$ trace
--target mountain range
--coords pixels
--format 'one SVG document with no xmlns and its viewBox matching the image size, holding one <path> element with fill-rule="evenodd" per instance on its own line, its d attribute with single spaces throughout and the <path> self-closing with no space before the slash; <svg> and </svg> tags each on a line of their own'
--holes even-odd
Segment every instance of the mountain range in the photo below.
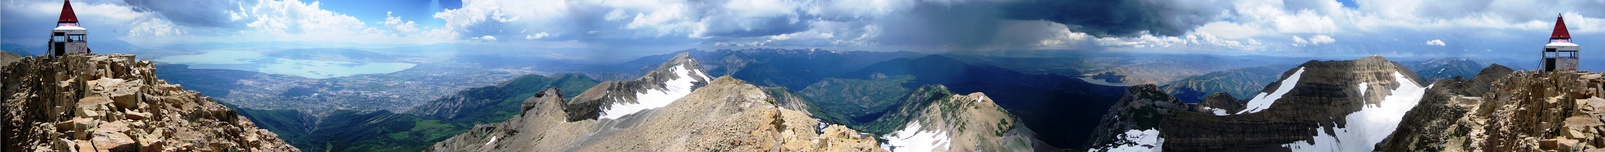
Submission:
<svg viewBox="0 0 1605 152">
<path fill-rule="evenodd" d="M 1416 106 L 1430 85 L 1423 86 L 1423 80 L 1412 71 L 1395 62 L 1375 56 L 1356 60 L 1340 61 L 1310 61 L 1284 73 L 1281 79 L 1270 85 L 1247 101 L 1223 103 L 1231 105 L 1201 104 L 1197 111 L 1154 87 L 1134 87 L 1120 105 L 1110 107 L 1114 109 L 1127 109 L 1122 112 L 1113 112 L 1106 116 L 1095 140 L 1088 145 L 1095 150 L 1146 149 L 1173 151 L 1255 151 L 1274 150 L 1315 151 L 1369 151 L 1397 128 L 1405 113 Z M 1124 102 L 1129 100 L 1149 102 Z"/>
<path fill-rule="evenodd" d="M 1353 60 L 1331 61 L 1310 61 L 1282 73 L 1278 79 L 1247 99 L 1238 99 L 1225 92 L 1210 93 L 1195 104 L 1186 104 L 1155 85 L 1132 86 L 1104 118 L 1087 147 L 1092 151 L 1548 151 L 1587 151 L 1601 148 L 1605 134 L 1596 129 L 1605 128 L 1601 118 L 1605 113 L 1605 99 L 1599 98 L 1605 91 L 1605 77 L 1598 73 L 1559 71 L 1546 72 L 1516 71 L 1498 64 L 1488 65 L 1469 77 L 1465 69 L 1482 66 L 1470 60 L 1450 59 L 1411 63 L 1391 62 L 1379 56 Z M 1413 71 L 1410 67 L 1422 67 L 1427 69 Z M 1430 72 L 1436 76 L 1417 75 Z M 1436 77 L 1430 82 L 1424 77 Z"/>
<path fill-rule="evenodd" d="M 468 130 L 475 124 L 498 122 L 509 119 L 519 112 L 518 105 L 522 103 L 523 99 L 532 97 L 541 90 L 552 88 L 568 91 L 572 96 L 601 82 L 580 74 L 559 74 L 550 76 L 532 75 L 522 76 L 497 85 L 471 88 L 431 102 L 412 113 L 396 113 L 388 111 L 365 112 L 350 110 L 336 111 L 322 116 L 310 114 L 295 110 L 264 110 L 240 108 L 241 113 L 256 122 L 263 128 L 280 134 L 293 145 L 311 151 L 414 151 L 424 149 L 430 144 L 443 140 L 451 136 Z"/>
<path fill-rule="evenodd" d="M 876 149 L 910 151 L 952 150 L 957 151 L 1023 151 L 1044 144 L 1034 138 L 1034 134 L 1010 113 L 985 94 L 975 93 L 964 95 L 954 94 L 943 85 L 928 85 L 916 90 L 869 124 L 850 127 L 822 122 L 814 114 L 818 110 L 790 109 L 782 105 L 772 91 L 729 76 L 710 80 L 697 68 L 702 66 L 687 53 L 681 53 L 636 80 L 604 82 L 569 100 L 563 100 L 561 90 L 549 90 L 525 100 L 522 114 L 502 123 L 476 126 L 473 130 L 437 144 L 431 148 L 438 151 L 477 150 L 526 151 L 531 150 L 598 151 L 678 150 L 768 150 L 801 151 L 838 150 L 863 151 Z M 869 133 L 857 130 L 872 129 Z"/>
</svg>

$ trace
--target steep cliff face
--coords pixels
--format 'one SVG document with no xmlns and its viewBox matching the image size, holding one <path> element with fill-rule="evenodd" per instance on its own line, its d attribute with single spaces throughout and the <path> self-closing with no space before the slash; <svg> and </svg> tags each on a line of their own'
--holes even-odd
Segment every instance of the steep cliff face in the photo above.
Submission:
<svg viewBox="0 0 1605 152">
<path fill-rule="evenodd" d="M 112 54 L 107 56 L 95 55 L 77 55 L 48 58 L 25 58 L 16 63 L 8 65 L 2 74 L 0 94 L 3 99 L 0 128 L 4 141 L 3 149 L 27 151 L 179 151 L 298 151 L 267 130 L 258 129 L 252 122 L 195 91 L 185 90 L 180 86 L 167 83 L 155 76 L 151 61 L 137 61 L 133 55 Z"/>
<path fill-rule="evenodd" d="M 431 151 L 665 151 L 709 151 L 713 150 L 746 151 L 876 151 L 877 142 L 866 134 L 862 134 L 839 125 L 822 126 L 805 112 L 782 108 L 773 103 L 774 99 L 758 87 L 729 77 L 721 77 L 666 106 L 615 119 L 587 119 L 569 122 L 559 90 L 548 90 L 525 101 L 522 114 L 506 122 L 477 126 L 469 132 L 436 144 Z"/>
<path fill-rule="evenodd" d="M 1443 80 L 1436 83 L 1449 87 L 1433 89 L 1429 97 L 1421 101 L 1422 105 L 1413 110 L 1400 127 L 1387 141 L 1377 146 L 1382 150 L 1393 151 L 1586 151 L 1605 150 L 1605 132 L 1605 122 L 1605 99 L 1600 98 L 1605 91 L 1605 76 L 1600 73 L 1561 72 L 1539 73 L 1524 71 L 1511 72 L 1508 68 L 1496 65 L 1485 69 L 1477 76 L 1468 80 Z"/>
<path fill-rule="evenodd" d="M 1270 85 L 1241 105 L 1242 110 L 1235 110 L 1236 103 L 1228 99 L 1216 99 L 1199 107 L 1169 106 L 1177 103 L 1174 98 L 1161 91 L 1139 87 L 1129 90 L 1127 97 L 1113 107 L 1095 136 L 1099 136 L 1089 146 L 1096 150 L 1121 150 L 1134 146 L 1146 150 L 1185 151 L 1246 151 L 1250 150 L 1297 151 L 1371 151 L 1372 147 L 1391 134 L 1407 111 L 1414 107 L 1429 86 L 1423 86 L 1419 77 L 1403 66 L 1380 57 L 1369 57 L 1356 60 L 1338 61 L 1309 61 L 1285 72 L 1280 80 Z"/>
</svg>

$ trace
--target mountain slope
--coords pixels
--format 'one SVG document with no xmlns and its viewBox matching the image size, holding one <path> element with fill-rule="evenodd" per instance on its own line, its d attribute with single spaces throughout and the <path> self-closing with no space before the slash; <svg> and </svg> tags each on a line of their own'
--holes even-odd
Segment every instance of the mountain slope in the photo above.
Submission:
<svg viewBox="0 0 1605 152">
<path fill-rule="evenodd" d="M 648 110 L 665 106 L 674 101 L 689 94 L 694 90 L 707 84 L 712 77 L 701 71 L 702 67 L 687 53 L 682 53 L 659 65 L 657 69 L 650 71 L 640 78 L 630 81 L 611 81 L 603 82 L 587 90 L 564 105 L 564 110 L 570 115 L 568 119 L 574 121 L 588 119 L 615 119 L 644 110 Z"/>
<path fill-rule="evenodd" d="M 870 133 L 883 134 L 881 138 L 888 140 L 881 147 L 893 151 L 1031 151 L 1036 146 L 1041 146 L 1034 136 L 1034 132 L 1027 127 L 1019 125 L 1020 120 L 998 105 L 983 93 L 973 93 L 965 95 L 954 94 L 941 85 L 927 85 L 913 92 L 892 111 L 889 111 L 871 124 L 865 130 Z"/>
<path fill-rule="evenodd" d="M 1171 151 L 1261 151 L 1265 150 L 1280 151 L 1284 150 L 1301 151 L 1369 151 L 1396 129 L 1406 112 L 1415 107 L 1429 86 L 1422 86 L 1420 78 L 1409 69 L 1380 57 L 1369 57 L 1356 60 L 1340 61 L 1311 61 L 1285 72 L 1282 79 L 1269 85 L 1244 104 L 1244 109 L 1235 113 L 1176 112 L 1164 116 L 1158 123 L 1156 140 L 1163 143 L 1150 148 Z M 1166 100 L 1171 97 L 1162 93 L 1146 92 L 1133 92 L 1133 94 L 1150 94 L 1151 100 Z M 1113 142 L 1095 142 L 1090 145 L 1106 145 L 1129 146 Z M 1117 129 L 1106 129 L 1100 134 L 1118 134 Z M 1151 135 L 1150 131 L 1141 131 L 1138 135 Z M 1127 115 L 1127 113 L 1110 113 L 1110 115 Z M 1225 109 L 1230 107 L 1209 107 Z"/>
<path fill-rule="evenodd" d="M 501 121 L 517 113 L 518 109 L 514 108 L 521 100 L 550 87 L 555 87 L 572 93 L 565 96 L 573 96 L 601 82 L 581 74 L 558 74 L 553 76 L 528 75 L 519 77 L 497 85 L 467 89 L 452 95 L 426 103 L 415 108 L 412 112 L 420 115 L 429 116 L 450 120 L 458 119 L 466 117 L 479 118 L 489 118 L 485 120 L 469 120 L 473 122 L 484 123 Z"/>
<path fill-rule="evenodd" d="M 1473 60 L 1464 58 L 1436 58 L 1430 60 L 1414 62 L 1402 62 L 1402 64 L 1411 69 L 1415 69 L 1417 73 L 1421 75 L 1424 80 L 1433 81 L 1437 79 L 1448 79 L 1456 77 L 1469 78 L 1477 75 L 1480 70 L 1485 68 L 1486 64 L 1481 64 Z"/>
<path fill-rule="evenodd" d="M 1149 84 L 1135 86 L 1128 88 L 1127 93 L 1113 106 L 1109 110 L 1110 114 L 1103 117 L 1095 133 L 1088 143 L 1093 150 L 1124 151 L 1158 151 L 1163 143 L 1159 133 L 1160 122 L 1166 119 L 1171 115 L 1188 110 L 1187 105 L 1159 90 L 1157 86 Z"/>
<path fill-rule="evenodd" d="M 75 55 L 46 58 L 31 57 L 10 65 L 0 75 L 0 84 L 6 84 L 0 91 L 1 107 L 0 119 L 7 120 L 0 124 L 1 149 L 9 151 L 283 151 L 300 151 L 281 140 L 274 133 L 261 129 L 232 110 L 198 93 L 167 82 L 156 77 L 151 62 L 136 60 L 133 55 L 113 54 L 108 56 L 96 55 Z"/>
<path fill-rule="evenodd" d="M 829 78 L 816 83 L 798 93 L 816 109 L 807 109 L 817 116 L 829 122 L 835 122 L 845 124 L 850 126 L 871 121 L 878 118 L 880 114 L 896 105 L 902 98 L 912 91 L 908 88 L 904 88 L 903 84 L 909 82 L 913 78 L 905 76 L 897 78 L 869 80 Z"/>
<path fill-rule="evenodd" d="M 1605 127 L 1605 97 L 1605 73 L 1558 71 L 1545 72 L 1527 71 L 1514 71 L 1499 65 L 1492 65 L 1471 79 L 1443 79 L 1434 84 L 1445 87 L 1431 89 L 1427 97 L 1405 118 L 1400 127 L 1383 143 L 1376 145 L 1380 150 L 1393 151 L 1598 151 L 1605 147 L 1605 133 L 1599 130 Z"/>
<path fill-rule="evenodd" d="M 1292 64 L 1286 64 L 1243 68 L 1212 72 L 1200 75 L 1187 77 L 1162 86 L 1162 90 L 1175 96 L 1182 101 L 1189 103 L 1198 102 L 1202 100 L 1208 95 L 1218 92 L 1224 92 L 1236 97 L 1251 97 L 1253 94 L 1258 93 L 1268 84 L 1278 80 L 1285 70 L 1297 66 Z"/>
<path fill-rule="evenodd" d="M 917 58 L 895 59 L 879 63 L 842 75 L 842 78 L 863 79 L 873 79 L 885 77 L 912 76 L 915 80 L 903 84 L 905 88 L 917 88 L 924 85 L 939 84 L 945 86 L 953 92 L 985 92 L 989 98 L 996 99 L 998 105 L 1006 109 L 1020 119 L 1022 123 L 1031 128 L 1055 128 L 1036 131 L 1039 139 L 1056 147 L 1076 147 L 1086 139 L 1096 125 L 1088 122 L 1097 122 L 1107 109 L 1119 96 L 1123 87 L 1106 86 L 1088 83 L 1074 77 L 1051 74 L 1025 74 L 994 66 L 970 64 L 941 55 L 930 55 Z"/>
<path fill-rule="evenodd" d="M 1494 64 L 1484 69 L 1474 77 L 1467 79 L 1440 79 L 1434 83 L 1434 88 L 1428 90 L 1427 95 L 1420 101 L 1420 105 L 1411 110 L 1401 122 L 1401 127 L 1377 147 L 1381 150 L 1390 151 L 1444 151 L 1451 147 L 1461 150 L 1469 150 L 1469 147 L 1460 147 L 1461 145 L 1448 145 L 1449 141 L 1457 141 L 1454 143 L 1466 143 L 1466 138 L 1453 139 L 1443 137 L 1465 137 L 1472 129 L 1472 125 L 1458 124 L 1462 122 L 1478 122 L 1474 124 L 1487 124 L 1474 118 L 1468 117 L 1469 112 L 1476 112 L 1479 106 L 1495 102 L 1483 102 L 1482 96 L 1489 93 L 1490 88 L 1496 80 L 1505 79 L 1506 75 L 1511 75 L 1514 71 L 1498 64 Z"/>
<path fill-rule="evenodd" d="M 21 61 L 22 57 L 17 55 L 2 51 L 0 51 L 0 70 L 4 70 L 7 65 L 9 65 L 14 62 Z M 0 86 L 4 86 L 4 84 L 0 84 Z"/>
<path fill-rule="evenodd" d="M 875 141 L 838 125 L 819 128 L 820 124 L 812 119 L 804 112 L 780 108 L 771 103 L 772 99 L 759 87 L 728 77 L 722 77 L 665 106 L 615 119 L 586 119 L 575 121 L 568 121 L 571 115 L 566 113 L 559 91 L 551 90 L 525 101 L 523 114 L 503 123 L 476 126 L 472 131 L 436 144 L 432 147 L 433 151 L 529 151 L 542 150 L 575 151 L 697 151 L 721 150 L 742 151 L 771 150 L 794 151 L 867 151 L 875 149 Z"/>
</svg>

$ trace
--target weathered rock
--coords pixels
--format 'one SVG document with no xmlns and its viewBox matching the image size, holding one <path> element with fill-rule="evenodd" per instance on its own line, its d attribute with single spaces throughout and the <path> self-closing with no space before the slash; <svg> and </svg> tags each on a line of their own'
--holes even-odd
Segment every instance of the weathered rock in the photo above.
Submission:
<svg viewBox="0 0 1605 152">
<path fill-rule="evenodd" d="M 1598 91 L 1605 89 L 1605 80 L 1593 77 L 1596 73 L 1511 71 L 1495 64 L 1476 77 L 1465 81 L 1439 81 L 1417 108 L 1409 113 L 1397 132 L 1390 136 L 1387 142 L 1378 145 L 1381 151 L 1536 151 L 1540 150 L 1583 151 L 1600 149 L 1605 143 L 1600 137 L 1601 129 L 1605 124 L 1600 121 L 1605 117 L 1605 99 L 1600 99 Z"/>
<path fill-rule="evenodd" d="M 216 151 L 241 150 L 266 151 L 298 151 L 268 131 L 260 129 L 231 110 L 193 91 L 183 90 L 180 86 L 168 84 L 156 77 L 151 62 L 138 60 L 133 55 L 113 54 L 109 55 L 76 55 L 49 57 L 30 57 L 9 65 L 0 74 L 0 101 L 0 121 L 0 134 L 6 135 L 0 148 L 9 151 Z M 239 144 L 252 141 L 256 144 Z"/>
<path fill-rule="evenodd" d="M 127 124 L 120 121 L 101 124 L 95 128 L 93 139 L 88 140 L 97 148 L 92 151 L 133 151 L 138 149 L 135 141 L 124 133 L 128 131 Z"/>
<path fill-rule="evenodd" d="M 1557 151 L 1576 151 L 1580 148 L 1579 141 L 1574 139 L 1557 139 L 1557 144 L 1558 144 L 1556 148 Z"/>
</svg>

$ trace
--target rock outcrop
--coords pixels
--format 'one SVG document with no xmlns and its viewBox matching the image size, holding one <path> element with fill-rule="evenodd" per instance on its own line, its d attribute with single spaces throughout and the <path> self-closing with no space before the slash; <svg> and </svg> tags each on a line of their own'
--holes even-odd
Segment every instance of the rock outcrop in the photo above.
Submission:
<svg viewBox="0 0 1605 152">
<path fill-rule="evenodd" d="M 734 151 L 877 151 L 877 142 L 868 135 L 859 133 L 839 125 L 822 126 L 805 112 L 781 108 L 773 103 L 774 99 L 758 87 L 730 77 L 721 77 L 664 107 L 646 111 L 617 119 L 586 119 L 570 122 L 560 93 L 554 89 L 543 92 L 525 101 L 523 113 L 505 122 L 478 126 L 466 133 L 456 136 L 434 145 L 430 151 L 711 151 L 715 150 Z"/>
<path fill-rule="evenodd" d="M 1605 146 L 1605 107 L 1605 74 L 1581 72 L 1551 72 L 1515 71 L 1496 65 L 1485 69 L 1477 76 L 1468 80 L 1441 80 L 1436 83 L 1447 87 L 1432 89 L 1428 97 L 1421 101 L 1421 106 L 1416 107 L 1387 141 L 1377 146 L 1379 150 L 1390 151 L 1602 151 Z"/>
<path fill-rule="evenodd" d="M 0 74 L 3 87 L 0 91 L 1 107 L 0 137 L 4 137 L 2 149 L 24 151 L 284 151 L 298 151 L 267 130 L 257 128 L 252 122 L 226 107 L 195 91 L 185 90 L 179 85 L 170 84 L 156 77 L 151 62 L 136 60 L 133 55 L 113 54 L 109 55 L 75 55 L 55 57 L 30 57 L 9 65 Z"/>
</svg>

